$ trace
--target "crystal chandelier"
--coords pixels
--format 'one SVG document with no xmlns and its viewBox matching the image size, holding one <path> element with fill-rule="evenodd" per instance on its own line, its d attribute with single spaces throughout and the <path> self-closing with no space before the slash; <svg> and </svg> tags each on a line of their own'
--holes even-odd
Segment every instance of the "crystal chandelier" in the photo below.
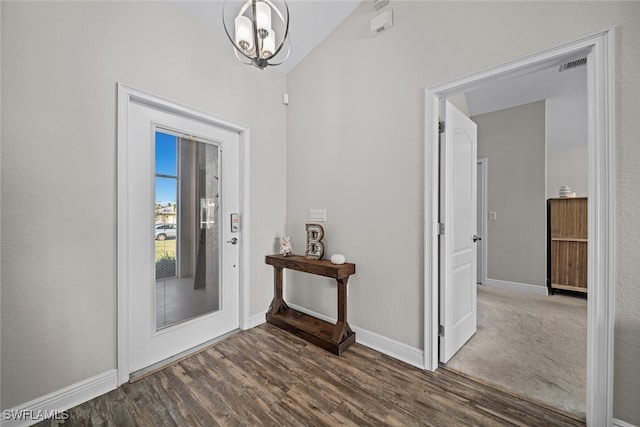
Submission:
<svg viewBox="0 0 640 427">
<path fill-rule="evenodd" d="M 290 50 L 289 35 L 289 10 L 285 0 L 249 0 L 240 2 L 229 0 L 225 0 L 223 7 L 223 23 L 226 33 L 233 45 L 236 57 L 243 63 L 263 69 L 269 66 L 278 65 L 285 61 L 289 55 Z M 282 3 L 279 8 L 273 3 Z"/>
</svg>

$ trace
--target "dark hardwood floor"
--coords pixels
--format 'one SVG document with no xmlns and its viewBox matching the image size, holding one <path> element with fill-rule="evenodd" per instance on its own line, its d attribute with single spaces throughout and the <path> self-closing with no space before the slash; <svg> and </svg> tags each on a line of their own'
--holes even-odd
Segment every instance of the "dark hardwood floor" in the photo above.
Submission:
<svg viewBox="0 0 640 427">
<path fill-rule="evenodd" d="M 255 426 L 324 426 L 343 425 L 376 426 L 388 425 L 397 426 L 584 426 L 583 422 L 569 416 L 515 397 L 446 370 L 430 372 L 412 367 L 356 343 L 340 357 L 312 345 L 271 325 L 265 325 L 239 333 L 169 367 L 69 410 L 69 418 L 62 425 L 97 426 Z M 58 425 L 44 421 L 41 426 Z"/>
</svg>

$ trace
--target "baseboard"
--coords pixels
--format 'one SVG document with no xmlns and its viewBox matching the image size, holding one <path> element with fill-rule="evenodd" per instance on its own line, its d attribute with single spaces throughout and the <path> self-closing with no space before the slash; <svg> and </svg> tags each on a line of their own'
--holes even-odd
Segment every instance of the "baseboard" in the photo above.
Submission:
<svg viewBox="0 0 640 427">
<path fill-rule="evenodd" d="M 57 391 L 31 401 L 11 409 L 3 410 L 0 422 L 0 426 L 7 427 L 29 426 L 34 424 L 47 418 L 62 420 L 66 419 L 67 415 L 64 411 L 104 394 L 117 388 L 117 370 L 113 369 Z"/>
<path fill-rule="evenodd" d="M 424 369 L 424 351 L 422 350 L 360 328 L 351 326 L 356 334 L 356 342 L 380 352 L 401 361 L 418 368 Z"/>
<path fill-rule="evenodd" d="M 615 427 L 638 427 L 634 425 L 618 419 L 613 418 L 612 422 L 612 426 Z"/>
<path fill-rule="evenodd" d="M 356 334 L 356 342 L 370 348 L 403 362 L 424 370 L 424 354 L 423 350 L 416 348 L 394 340 L 358 327 L 353 325 L 349 325 Z M 329 322 L 335 323 L 336 319 L 313 311 L 297 305 L 287 302 L 288 306 L 299 311 Z"/>
<path fill-rule="evenodd" d="M 266 322 L 266 313 L 264 312 L 259 312 L 249 317 L 248 326 L 246 329 L 251 329 L 260 325 Z"/>
<path fill-rule="evenodd" d="M 520 292 L 548 296 L 548 290 L 546 286 L 542 286 L 522 283 L 505 281 L 487 278 L 485 282 L 485 286 L 490 287 L 498 288 Z"/>
</svg>

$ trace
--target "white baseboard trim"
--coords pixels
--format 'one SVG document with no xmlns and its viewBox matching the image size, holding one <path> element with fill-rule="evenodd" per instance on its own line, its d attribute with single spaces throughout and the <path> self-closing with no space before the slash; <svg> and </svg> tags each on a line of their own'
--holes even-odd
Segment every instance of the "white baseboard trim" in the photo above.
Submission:
<svg viewBox="0 0 640 427">
<path fill-rule="evenodd" d="M 612 422 L 612 426 L 615 427 L 637 427 L 637 426 L 615 418 L 613 418 Z"/>
<path fill-rule="evenodd" d="M 29 426 L 48 418 L 63 420 L 67 418 L 64 411 L 104 394 L 117 388 L 117 370 L 114 369 L 100 374 L 31 401 L 14 408 L 2 411 L 2 417 L 0 421 L 0 426 L 7 427 Z"/>
<path fill-rule="evenodd" d="M 248 327 L 245 329 L 251 329 L 260 325 L 266 322 L 266 312 L 259 312 L 249 317 Z"/>
<path fill-rule="evenodd" d="M 380 352 L 384 354 L 420 369 L 424 369 L 424 351 L 419 349 L 383 336 L 357 327 L 352 327 L 356 335 L 356 342 Z"/>
<path fill-rule="evenodd" d="M 485 282 L 485 286 L 498 288 L 520 292 L 541 295 L 548 296 L 548 290 L 546 286 L 542 286 L 522 283 L 505 281 L 487 278 Z"/>
<path fill-rule="evenodd" d="M 424 354 L 423 350 L 416 348 L 355 326 L 350 325 L 352 329 L 356 334 L 356 342 L 365 346 L 373 349 L 393 358 L 421 369 L 424 369 Z M 329 322 L 335 323 L 336 319 L 313 311 L 297 305 L 287 302 L 289 307 L 299 311 Z"/>
</svg>

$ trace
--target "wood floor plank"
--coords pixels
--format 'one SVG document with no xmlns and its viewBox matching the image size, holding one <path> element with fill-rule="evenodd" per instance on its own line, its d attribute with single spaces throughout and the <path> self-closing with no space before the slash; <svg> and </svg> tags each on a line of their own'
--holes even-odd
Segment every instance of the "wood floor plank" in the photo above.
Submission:
<svg viewBox="0 0 640 427">
<path fill-rule="evenodd" d="M 584 426 L 583 422 L 554 410 L 516 397 L 448 370 L 426 371 L 408 365 L 356 343 L 341 356 L 337 356 L 273 326 L 265 324 L 256 328 L 236 334 L 188 358 L 183 359 L 164 369 L 69 410 L 69 418 L 63 425 L 78 426 L 330 426 L 338 425 L 370 426 Z M 58 425 L 46 420 L 41 426 Z"/>
</svg>

